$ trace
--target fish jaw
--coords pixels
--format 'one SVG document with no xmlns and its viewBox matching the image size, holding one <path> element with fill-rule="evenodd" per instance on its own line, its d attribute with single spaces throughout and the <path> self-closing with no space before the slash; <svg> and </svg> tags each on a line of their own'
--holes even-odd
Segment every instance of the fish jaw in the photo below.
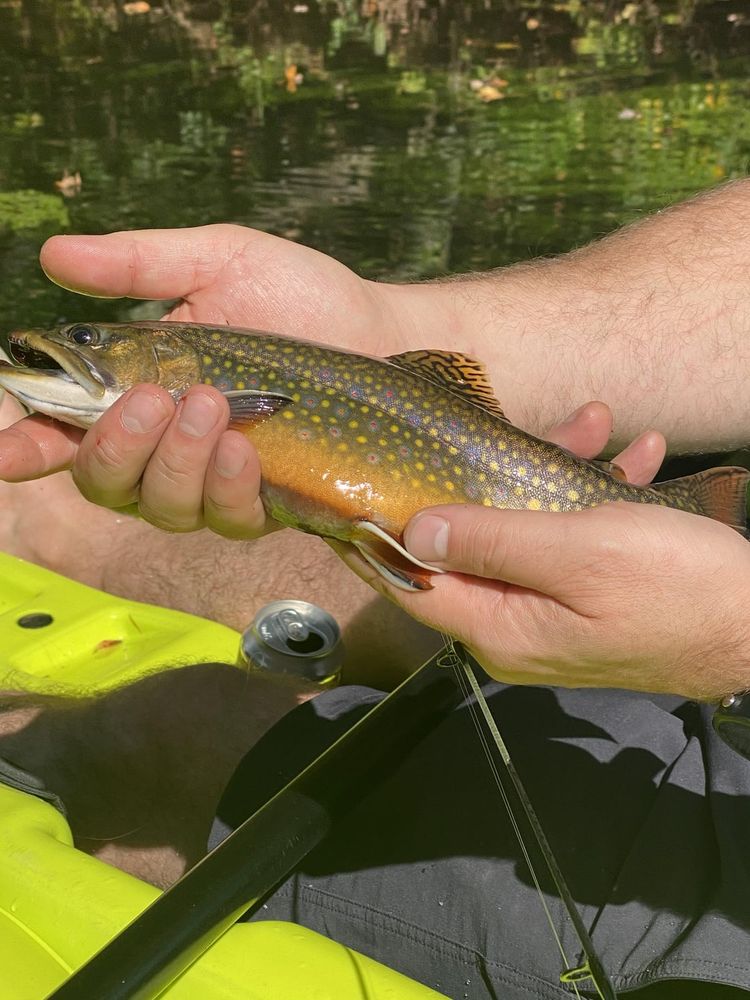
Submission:
<svg viewBox="0 0 750 1000">
<path fill-rule="evenodd" d="M 27 408 L 70 424 L 84 428 L 89 428 L 122 393 L 118 390 L 102 388 L 102 394 L 95 396 L 66 372 L 58 370 L 43 370 L 0 363 L 0 386 L 8 391 Z"/>
<path fill-rule="evenodd" d="M 61 337 L 38 330 L 16 331 L 8 337 L 10 355 L 14 362 L 29 372 L 40 371 L 52 374 L 55 370 L 52 364 L 43 367 L 42 362 L 47 358 L 56 365 L 93 398 L 98 399 L 104 396 L 108 380 L 95 365 Z M 32 365 L 24 365 L 31 355 L 40 364 Z"/>
</svg>

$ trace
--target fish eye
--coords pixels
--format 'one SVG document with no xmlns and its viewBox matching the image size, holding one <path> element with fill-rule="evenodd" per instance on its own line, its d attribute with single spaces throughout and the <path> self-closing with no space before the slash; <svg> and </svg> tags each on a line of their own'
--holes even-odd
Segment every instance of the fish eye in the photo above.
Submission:
<svg viewBox="0 0 750 1000">
<path fill-rule="evenodd" d="M 86 346 L 98 343 L 99 337 L 97 330 L 89 325 L 82 324 L 78 324 L 68 329 L 67 334 L 68 338 L 78 345 Z"/>
</svg>

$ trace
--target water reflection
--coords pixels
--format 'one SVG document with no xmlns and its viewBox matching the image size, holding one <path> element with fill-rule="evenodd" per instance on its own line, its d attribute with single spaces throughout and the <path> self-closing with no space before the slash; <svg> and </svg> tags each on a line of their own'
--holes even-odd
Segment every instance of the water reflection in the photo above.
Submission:
<svg viewBox="0 0 750 1000">
<path fill-rule="evenodd" d="M 750 22 L 740 2 L 682 4 L 668 12 L 632 1 L 616 12 L 603 3 L 441 2 L 437 0 L 355 0 L 255 3 L 227 0 L 122 3 L 42 0 L 6 0 L 0 8 L 0 249 L 2 326 L 84 316 L 89 305 L 47 285 L 36 267 L 37 246 L 50 232 L 189 225 L 231 219 L 312 244 L 371 276 L 403 279 L 492 266 L 569 248 L 675 198 L 746 171 L 750 130 L 749 84 L 735 59 L 750 42 Z M 102 319 L 124 307 L 101 304 Z"/>
</svg>

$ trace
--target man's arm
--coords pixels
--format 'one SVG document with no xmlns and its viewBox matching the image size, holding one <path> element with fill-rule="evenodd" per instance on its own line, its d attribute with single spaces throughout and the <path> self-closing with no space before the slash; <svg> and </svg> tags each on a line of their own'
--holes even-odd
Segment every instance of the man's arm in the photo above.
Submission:
<svg viewBox="0 0 750 1000">
<path fill-rule="evenodd" d="M 720 187 L 625 228 L 597 242 L 559 258 L 531 262 L 466 279 L 419 286 L 382 286 L 409 343 L 462 350 L 484 361 L 509 418 L 537 434 L 588 399 L 597 398 L 606 401 L 614 412 L 614 449 L 650 426 L 663 432 L 672 453 L 731 450 L 750 441 L 750 335 L 750 179 Z"/>
</svg>

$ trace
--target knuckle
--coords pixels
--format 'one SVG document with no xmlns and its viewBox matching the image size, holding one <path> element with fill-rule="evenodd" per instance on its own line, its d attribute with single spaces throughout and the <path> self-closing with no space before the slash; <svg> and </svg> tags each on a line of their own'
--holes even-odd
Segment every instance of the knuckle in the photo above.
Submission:
<svg viewBox="0 0 750 1000">
<path fill-rule="evenodd" d="M 501 519 L 484 512 L 478 512 L 478 516 L 469 518 L 463 527 L 458 539 L 458 550 L 455 554 L 465 566 L 470 566 L 475 574 L 482 576 L 495 576 L 502 577 L 503 570 L 507 557 L 509 541 L 509 527 L 503 524 Z"/>
<path fill-rule="evenodd" d="M 160 507 L 151 505 L 148 500 L 141 497 L 138 504 L 138 511 L 141 517 L 157 528 L 174 533 L 187 533 L 201 528 L 204 523 L 201 513 L 187 509 L 177 510 L 173 507 L 167 510 Z"/>
</svg>

